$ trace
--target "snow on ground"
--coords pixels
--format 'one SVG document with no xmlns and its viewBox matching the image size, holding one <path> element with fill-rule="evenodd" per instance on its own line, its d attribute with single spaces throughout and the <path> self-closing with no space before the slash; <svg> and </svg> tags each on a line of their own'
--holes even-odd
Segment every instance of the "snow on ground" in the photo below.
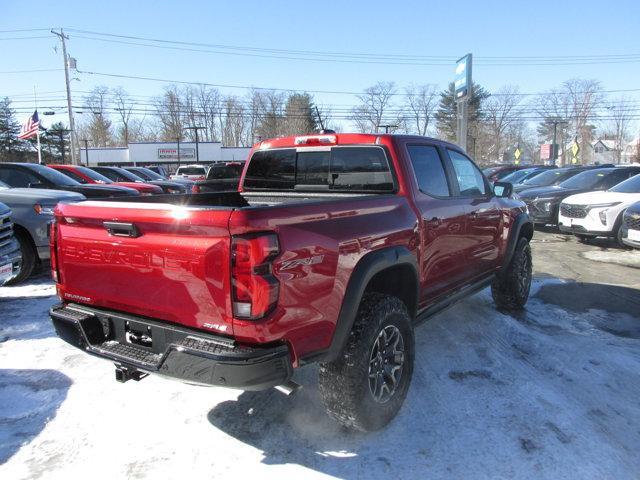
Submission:
<svg viewBox="0 0 640 480">
<path fill-rule="evenodd" d="M 93 478 L 244 478 L 250 474 L 256 478 L 428 478 L 637 478 L 640 471 L 640 322 L 636 294 L 622 287 L 544 280 L 537 280 L 526 312 L 513 316 L 497 313 L 486 290 L 427 322 L 417 330 L 416 366 L 409 397 L 398 418 L 385 430 L 372 434 L 346 434 L 325 415 L 319 401 L 314 367 L 297 372 L 303 391 L 289 398 L 273 390 L 255 393 L 191 386 L 155 377 L 121 385 L 115 382 L 112 364 L 77 351 L 56 338 L 45 311 L 55 302 L 54 289 L 43 279 L 20 287 L 0 288 L 0 479 L 42 478 L 67 480 L 88 473 Z M 598 309 L 597 294 L 623 299 L 612 313 Z M 581 306 L 568 300 L 582 296 L 594 300 Z"/>
<path fill-rule="evenodd" d="M 583 252 L 582 256 L 590 260 L 601 262 L 610 263 L 633 267 L 640 268 L 640 250 L 628 251 L 613 250 L 607 249 L 603 249 L 601 250 L 595 250 Z"/>
</svg>

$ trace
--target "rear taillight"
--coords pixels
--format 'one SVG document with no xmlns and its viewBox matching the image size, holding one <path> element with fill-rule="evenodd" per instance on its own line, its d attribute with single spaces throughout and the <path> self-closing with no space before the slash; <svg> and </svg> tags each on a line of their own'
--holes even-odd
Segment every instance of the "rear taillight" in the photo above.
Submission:
<svg viewBox="0 0 640 480">
<path fill-rule="evenodd" d="M 60 277 L 58 265 L 57 252 L 57 247 L 58 225 L 57 221 L 55 219 L 50 223 L 49 230 L 50 259 L 51 272 L 51 276 L 55 283 L 60 283 Z"/>
<path fill-rule="evenodd" d="M 276 305 L 279 293 L 279 283 L 272 273 L 272 262 L 279 253 L 279 246 L 277 236 L 271 233 L 232 236 L 231 252 L 232 296 L 233 315 L 237 318 L 255 320 L 263 317 L 269 313 Z"/>
<path fill-rule="evenodd" d="M 195 184 L 192 186 L 191 193 L 199 193 L 201 192 L 200 187 L 199 185 Z"/>
</svg>

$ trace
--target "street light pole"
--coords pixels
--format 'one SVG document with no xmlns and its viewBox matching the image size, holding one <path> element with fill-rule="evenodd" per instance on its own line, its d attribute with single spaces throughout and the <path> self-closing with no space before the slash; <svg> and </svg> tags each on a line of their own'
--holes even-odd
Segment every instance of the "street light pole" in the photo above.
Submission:
<svg viewBox="0 0 640 480">
<path fill-rule="evenodd" d="M 187 130 L 193 130 L 195 133 L 196 154 L 196 163 L 199 163 L 199 141 L 198 130 L 202 130 L 206 127 L 198 126 L 189 126 L 184 128 Z"/>
<path fill-rule="evenodd" d="M 83 141 L 85 145 L 85 158 L 87 166 L 89 166 L 88 149 L 88 139 L 83 139 Z"/>
</svg>

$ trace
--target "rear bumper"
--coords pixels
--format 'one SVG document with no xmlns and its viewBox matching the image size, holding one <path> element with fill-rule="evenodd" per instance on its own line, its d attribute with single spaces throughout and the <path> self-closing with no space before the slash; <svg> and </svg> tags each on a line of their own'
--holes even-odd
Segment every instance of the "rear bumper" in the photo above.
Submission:
<svg viewBox="0 0 640 480">
<path fill-rule="evenodd" d="M 245 390 L 261 390 L 287 383 L 293 372 L 288 346 L 284 345 L 261 347 L 239 345 L 230 339 L 213 335 L 131 315 L 72 304 L 60 304 L 51 308 L 50 314 L 57 333 L 66 342 L 91 354 L 114 362 L 120 366 L 174 378 L 190 383 L 237 388 Z M 141 344 L 139 338 L 148 338 L 145 345 Z"/>
</svg>

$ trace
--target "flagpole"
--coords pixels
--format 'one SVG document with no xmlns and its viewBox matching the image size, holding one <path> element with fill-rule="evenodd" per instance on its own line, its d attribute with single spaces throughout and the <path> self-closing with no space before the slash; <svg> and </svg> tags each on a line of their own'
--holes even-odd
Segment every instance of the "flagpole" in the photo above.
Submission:
<svg viewBox="0 0 640 480">
<path fill-rule="evenodd" d="M 38 122 L 38 126 L 36 130 L 37 138 L 37 142 L 38 164 L 42 164 L 41 148 L 40 137 L 40 126 Z M 37 103 L 37 98 L 36 87 L 34 84 L 34 100 L 36 113 L 38 108 Z"/>
</svg>

